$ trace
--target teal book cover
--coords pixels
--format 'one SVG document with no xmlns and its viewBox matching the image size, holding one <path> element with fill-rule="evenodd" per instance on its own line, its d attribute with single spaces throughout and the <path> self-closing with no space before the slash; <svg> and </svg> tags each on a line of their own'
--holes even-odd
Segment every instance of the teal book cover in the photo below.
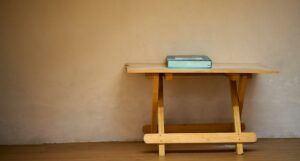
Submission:
<svg viewBox="0 0 300 161">
<path fill-rule="evenodd" d="M 204 55 L 170 55 L 169 57 L 168 55 L 166 59 L 167 63 L 167 67 L 170 68 L 180 68 L 184 69 L 189 68 L 196 68 L 207 69 L 212 67 L 212 61 L 208 56 Z"/>
</svg>

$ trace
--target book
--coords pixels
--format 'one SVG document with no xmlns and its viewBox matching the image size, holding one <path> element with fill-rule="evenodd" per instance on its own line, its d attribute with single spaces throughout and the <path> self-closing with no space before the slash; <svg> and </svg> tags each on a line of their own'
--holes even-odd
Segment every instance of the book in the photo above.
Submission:
<svg viewBox="0 0 300 161">
<path fill-rule="evenodd" d="M 170 68 L 205 68 L 203 69 L 211 68 L 212 66 L 212 62 L 210 58 L 208 56 L 204 55 L 169 55 L 171 56 L 167 56 L 166 61 L 167 59 L 167 67 Z"/>
</svg>

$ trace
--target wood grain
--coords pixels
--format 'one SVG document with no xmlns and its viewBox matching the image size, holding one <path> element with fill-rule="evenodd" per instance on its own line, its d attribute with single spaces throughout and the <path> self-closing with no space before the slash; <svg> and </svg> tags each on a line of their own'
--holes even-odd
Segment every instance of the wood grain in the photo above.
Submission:
<svg viewBox="0 0 300 161">
<path fill-rule="evenodd" d="M 244 74 L 242 75 L 241 75 L 238 85 L 238 93 L 239 107 L 240 117 L 242 117 L 242 112 L 244 103 L 244 99 L 245 97 L 247 84 L 249 77 L 249 76 Z"/>
<path fill-rule="evenodd" d="M 276 70 L 271 69 L 259 64 L 249 63 L 214 63 L 212 68 L 210 69 L 173 69 L 167 68 L 165 64 L 149 64 L 133 63 L 129 63 L 131 64 L 126 64 L 125 66 L 127 73 L 238 73 L 259 74 L 278 73 L 278 71 Z"/>
<path fill-rule="evenodd" d="M 232 106 L 233 116 L 235 132 L 239 135 L 241 134 L 241 124 L 239 108 L 239 100 L 237 90 L 237 81 L 233 80 L 230 80 L 231 94 Z M 236 143 L 236 151 L 238 155 L 243 154 L 243 144 L 238 143 L 237 145 Z"/>
<path fill-rule="evenodd" d="M 253 144 L 246 144 L 245 147 L 246 154 L 241 156 L 233 155 L 234 149 L 232 145 L 212 144 L 172 144 L 168 145 L 166 150 L 169 155 L 165 158 L 157 157 L 157 147 L 146 144 L 142 142 L 121 142 L 75 143 L 28 145 L 0 145 L 0 160 L 3 161 L 134 161 L 132 160 L 141 161 L 160 161 L 164 160 L 173 161 L 232 161 L 236 160 L 241 161 L 300 161 L 300 139 L 259 139 L 257 143 Z"/>
<path fill-rule="evenodd" d="M 160 74 L 159 81 L 159 89 L 158 106 L 158 132 L 159 134 L 163 134 L 165 133 L 164 124 L 164 107 L 163 90 L 163 78 Z M 159 156 L 165 156 L 165 144 L 159 144 Z"/>
<path fill-rule="evenodd" d="M 157 117 L 158 105 L 159 89 L 159 80 L 160 82 L 159 74 L 153 74 L 152 79 L 153 86 L 152 89 L 152 112 L 151 119 L 152 117 L 151 124 L 151 131 L 152 133 L 156 133 L 158 129 L 157 124 L 158 124 L 157 121 L 158 120 Z"/>
<path fill-rule="evenodd" d="M 175 133 L 155 134 L 146 134 L 144 135 L 144 139 L 145 143 L 150 144 L 159 144 L 163 143 L 168 144 L 189 143 L 249 143 L 256 142 L 256 135 L 257 134 L 248 132 L 238 133 L 233 132 L 231 133 Z"/>
</svg>

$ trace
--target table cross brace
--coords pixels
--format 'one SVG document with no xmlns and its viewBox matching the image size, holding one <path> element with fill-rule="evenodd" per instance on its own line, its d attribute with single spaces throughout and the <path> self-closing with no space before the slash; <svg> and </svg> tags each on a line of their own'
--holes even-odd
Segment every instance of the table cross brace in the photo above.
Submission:
<svg viewBox="0 0 300 161">
<path fill-rule="evenodd" d="M 165 74 L 155 73 L 153 74 L 147 74 L 146 77 L 152 79 L 153 84 L 152 99 L 152 118 L 151 125 L 144 127 L 150 127 L 150 134 L 144 134 L 144 142 L 151 144 L 158 144 L 159 148 L 159 155 L 164 157 L 165 153 L 165 144 L 180 143 L 236 143 L 236 150 L 237 154 L 243 154 L 243 143 L 247 143 L 256 142 L 256 133 L 248 133 L 242 132 L 244 126 L 241 122 L 241 115 L 243 107 L 245 92 L 248 79 L 251 78 L 251 74 L 225 74 L 229 79 L 230 85 L 231 97 L 233 116 L 233 124 L 229 123 L 217 124 L 209 124 L 213 126 L 204 125 L 175 125 L 171 126 L 166 124 L 167 131 L 173 127 L 172 131 L 173 133 L 165 133 L 164 114 L 163 89 L 163 79 L 170 80 L 174 79 L 172 73 Z M 187 129 L 191 131 L 196 131 L 200 129 L 201 133 L 182 133 L 183 129 Z M 221 133 L 222 129 L 223 130 L 230 133 Z"/>
</svg>

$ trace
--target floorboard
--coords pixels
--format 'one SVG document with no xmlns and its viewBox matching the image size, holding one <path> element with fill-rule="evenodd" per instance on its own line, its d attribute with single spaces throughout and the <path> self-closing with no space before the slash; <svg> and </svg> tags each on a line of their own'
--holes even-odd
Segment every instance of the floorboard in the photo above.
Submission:
<svg viewBox="0 0 300 161">
<path fill-rule="evenodd" d="M 245 145 L 245 154 L 240 156 L 236 155 L 234 148 L 234 145 L 221 145 L 223 144 L 216 145 L 212 144 L 208 145 L 199 144 L 175 145 L 166 145 L 166 157 L 158 157 L 157 152 L 157 146 L 153 145 L 147 145 L 141 142 L 118 142 L 96 143 L 76 143 L 54 144 L 30 145 L 15 145 L 11 146 L 4 145 L 0 145 L 0 161 L 103 161 L 165 161 L 215 161 L 233 161 L 231 160 L 240 161 L 300 161 L 300 139 L 259 139 L 257 143 Z"/>
</svg>

